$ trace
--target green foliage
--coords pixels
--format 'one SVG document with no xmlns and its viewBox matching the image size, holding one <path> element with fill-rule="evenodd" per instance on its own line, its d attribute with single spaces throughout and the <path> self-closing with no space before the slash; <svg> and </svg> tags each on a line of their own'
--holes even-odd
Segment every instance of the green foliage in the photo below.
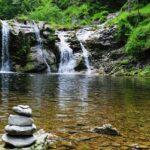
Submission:
<svg viewBox="0 0 150 150">
<path fill-rule="evenodd" d="M 121 65 L 128 65 L 129 63 L 129 59 L 125 59 L 121 61 L 120 64 Z"/>
<path fill-rule="evenodd" d="M 71 27 L 75 26 L 93 24 L 91 23 L 97 21 L 101 22 L 105 21 L 106 17 L 109 12 L 113 12 L 120 9 L 120 7 L 127 1 L 125 0 L 116 1 L 112 0 L 105 1 L 107 0 L 98 0 L 100 1 L 94 0 L 87 0 L 83 1 L 79 0 L 31 0 L 0 0 L 0 18 L 3 19 L 11 19 L 15 17 L 19 18 L 20 19 L 26 19 L 43 20 L 48 22 L 52 25 L 57 26 Z"/>
<path fill-rule="evenodd" d="M 145 69 L 140 72 L 140 76 L 150 76 L 150 65 L 148 66 L 147 66 L 144 68 Z"/>
<path fill-rule="evenodd" d="M 144 25 L 139 25 L 133 32 L 129 38 L 129 39 L 126 46 L 126 52 L 131 55 L 137 55 L 145 51 L 146 50 L 150 49 L 150 21 L 148 24 Z"/>
<path fill-rule="evenodd" d="M 127 72 L 126 73 L 125 75 L 128 76 L 135 76 L 148 77 L 150 76 L 150 65 L 146 66 L 145 68 L 141 69 L 134 69 Z"/>
<path fill-rule="evenodd" d="M 49 0 L 44 0 L 41 5 L 42 6 L 40 6 L 36 9 L 35 10 L 35 11 L 30 12 L 28 16 L 30 19 L 36 20 L 40 20 L 52 22 L 58 23 L 58 21 L 61 21 L 62 14 L 61 14 L 60 10 L 57 6 L 53 5 L 52 4 Z"/>
<path fill-rule="evenodd" d="M 114 19 L 108 22 L 108 26 L 109 24 L 110 26 L 116 24 L 118 27 L 118 29 L 116 33 L 116 38 L 121 42 L 124 44 L 126 44 L 125 49 L 125 51 L 128 55 L 133 56 L 137 56 L 146 50 L 150 49 L 150 4 L 140 8 L 138 13 L 137 9 L 130 12 L 125 11 L 125 12 L 120 13 L 120 15 Z"/>
<path fill-rule="evenodd" d="M 100 12 L 95 14 L 94 15 L 92 18 L 93 21 L 98 21 L 103 22 L 107 19 L 106 18 L 109 13 L 109 12 L 105 10 L 105 11 Z"/>
<path fill-rule="evenodd" d="M 11 19 L 15 17 L 20 14 L 28 14 L 28 12 L 33 11 L 36 7 L 40 6 L 41 3 L 39 2 L 42 0 L 0 0 L 0 15 L 1 19 Z"/>
</svg>

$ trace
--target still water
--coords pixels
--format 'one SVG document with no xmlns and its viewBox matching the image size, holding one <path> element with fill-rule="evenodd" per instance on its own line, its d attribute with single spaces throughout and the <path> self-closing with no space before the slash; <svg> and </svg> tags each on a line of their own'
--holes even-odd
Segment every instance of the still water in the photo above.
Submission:
<svg viewBox="0 0 150 150">
<path fill-rule="evenodd" d="M 103 77 L 88 75 L 75 75 L 71 74 L 66 75 L 62 74 L 55 75 L 41 74 L 0 74 L 1 82 L 0 89 L 0 134 L 4 133 L 4 127 L 7 123 L 7 118 L 10 113 L 12 113 L 12 107 L 19 104 L 30 105 L 33 110 L 33 117 L 38 128 L 42 128 L 48 132 L 51 132 L 68 139 L 75 140 L 93 136 L 92 134 L 87 132 L 92 128 L 98 126 L 102 126 L 103 124 L 110 123 L 120 131 L 121 135 L 120 137 L 113 137 L 104 135 L 100 135 L 99 137 L 83 141 L 76 143 L 78 148 L 84 145 L 84 144 L 91 149 L 98 149 L 102 146 L 107 147 L 118 147 L 121 149 L 129 147 L 129 145 L 137 143 L 150 148 L 150 78 L 134 78 L 112 77 L 103 76 Z"/>
</svg>

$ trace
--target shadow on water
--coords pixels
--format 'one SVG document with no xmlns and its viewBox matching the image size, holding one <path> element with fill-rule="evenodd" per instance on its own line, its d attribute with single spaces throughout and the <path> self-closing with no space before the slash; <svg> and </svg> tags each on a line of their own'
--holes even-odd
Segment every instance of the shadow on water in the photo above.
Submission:
<svg viewBox="0 0 150 150">
<path fill-rule="evenodd" d="M 93 127 L 102 125 L 106 123 L 110 123 L 114 126 L 124 135 L 120 138 L 115 138 L 116 142 L 123 143 L 127 143 L 131 142 L 138 143 L 138 142 L 145 143 L 150 140 L 150 108 L 150 93 L 149 95 L 150 87 L 150 78 L 134 78 L 112 77 L 101 77 L 88 75 L 60 74 L 53 75 L 47 74 L 0 74 L 1 81 L 1 85 L 0 87 L 1 91 L 0 110 L 0 132 L 3 133 L 4 126 L 6 125 L 9 113 L 12 113 L 11 108 L 16 105 L 21 104 L 30 105 L 33 109 L 34 114 L 34 118 L 38 127 L 44 129 L 49 132 L 59 132 L 71 130 L 82 131 L 83 129 L 77 125 L 81 124 L 89 130 Z M 102 142 L 102 139 L 98 139 Z"/>
</svg>

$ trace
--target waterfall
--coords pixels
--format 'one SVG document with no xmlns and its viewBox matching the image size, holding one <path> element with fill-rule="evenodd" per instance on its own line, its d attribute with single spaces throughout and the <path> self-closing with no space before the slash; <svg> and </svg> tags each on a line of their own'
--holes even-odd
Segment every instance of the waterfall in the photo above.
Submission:
<svg viewBox="0 0 150 150">
<path fill-rule="evenodd" d="M 1 21 L 2 23 L 2 46 L 1 53 L 2 51 L 1 58 L 1 72 L 8 72 L 10 71 L 10 67 L 9 52 L 9 39 L 10 29 L 8 24 L 7 21 Z"/>
<path fill-rule="evenodd" d="M 91 73 L 91 68 L 89 60 L 89 54 L 87 50 L 81 41 L 80 42 L 81 48 L 83 52 L 84 62 L 85 60 L 85 65 L 87 68 L 87 73 Z"/>
<path fill-rule="evenodd" d="M 59 41 L 58 45 L 61 55 L 59 67 L 59 73 L 70 73 L 74 72 L 74 69 L 76 65 L 76 61 L 73 54 L 73 51 L 70 46 L 68 42 L 67 43 L 67 39 L 66 37 L 67 33 L 63 31 L 62 32 L 58 32 L 58 36 L 60 40 L 60 43 Z"/>
<path fill-rule="evenodd" d="M 47 67 L 47 72 L 51 73 L 49 72 L 51 72 L 50 66 L 49 66 L 47 61 L 45 57 L 45 53 L 44 55 L 43 50 L 42 40 L 40 35 L 40 31 L 36 23 L 34 21 L 33 23 L 33 28 L 35 32 L 36 40 L 37 38 L 37 46 L 40 51 L 40 55 L 41 55 Z"/>
<path fill-rule="evenodd" d="M 89 60 L 89 53 L 85 47 L 82 42 L 83 42 L 88 38 L 91 33 L 92 32 L 84 32 L 84 30 L 80 29 L 82 30 L 79 30 L 76 34 L 76 36 L 80 43 L 83 54 L 85 65 L 87 68 L 87 73 L 91 73 L 91 68 Z"/>
</svg>

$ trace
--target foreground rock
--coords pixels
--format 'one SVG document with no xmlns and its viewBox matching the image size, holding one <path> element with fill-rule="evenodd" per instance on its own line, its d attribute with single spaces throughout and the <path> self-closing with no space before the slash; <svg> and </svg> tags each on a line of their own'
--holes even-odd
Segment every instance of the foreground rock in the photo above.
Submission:
<svg viewBox="0 0 150 150">
<path fill-rule="evenodd" d="M 33 123 L 33 119 L 30 116 L 32 115 L 32 111 L 30 107 L 28 106 L 18 105 L 20 106 L 13 107 L 13 111 L 18 114 L 16 115 L 10 115 L 8 119 L 8 124 L 5 128 L 6 134 L 5 133 L 2 137 L 2 139 L 6 144 L 8 147 L 9 145 L 17 148 L 23 148 L 31 145 L 35 143 L 36 141 L 35 137 L 33 135 L 36 129 L 36 127 Z"/>
<path fill-rule="evenodd" d="M 119 131 L 115 128 L 113 128 L 111 124 L 105 124 L 101 127 L 97 127 L 91 130 L 93 131 L 93 132 L 101 134 L 113 135 L 114 136 L 120 135 Z"/>
<path fill-rule="evenodd" d="M 18 105 L 20 106 L 13 107 L 13 111 L 16 113 L 20 115 L 22 115 L 30 117 L 32 116 L 32 109 L 28 106 L 22 105 Z"/>
<path fill-rule="evenodd" d="M 33 122 L 32 118 L 28 117 L 21 116 L 17 115 L 10 115 L 8 119 L 8 123 L 9 125 L 22 126 L 31 126 Z"/>
<path fill-rule="evenodd" d="M 18 126 L 12 126 L 8 125 L 5 127 L 5 131 L 8 133 L 10 134 L 8 135 L 25 135 L 29 136 L 33 134 L 35 132 L 36 128 L 36 127 L 33 123 L 32 126 L 26 126 L 24 127 L 20 126 L 22 127 Z"/>
<path fill-rule="evenodd" d="M 7 134 L 6 134 L 2 136 L 3 142 L 4 140 L 7 144 L 8 146 L 8 144 L 13 146 L 17 148 L 21 148 L 29 146 L 33 144 L 33 142 L 34 144 L 36 140 L 35 137 L 31 136 L 25 136 L 21 137 L 17 136 L 11 136 Z"/>
<path fill-rule="evenodd" d="M 27 148 L 25 145 L 25 148 L 19 148 L 18 142 L 17 140 L 13 140 L 12 142 L 17 145 L 18 145 L 18 148 L 14 150 L 44 150 L 53 149 L 57 149 L 57 143 L 62 140 L 57 136 L 56 135 L 51 133 L 47 133 L 42 129 L 41 129 L 39 130 L 35 133 L 34 134 L 34 139 L 36 139 L 36 140 L 33 145 L 29 145 Z M 8 150 L 9 148 L 9 146 L 0 145 L 0 150 Z M 32 140 L 31 136 L 30 138 L 30 142 Z M 3 137 L 6 138 L 7 141 L 7 136 Z M 23 140 L 19 140 L 19 142 L 21 141 Z M 24 140 L 26 140 L 25 138 Z M 9 144 L 9 141 L 8 142 Z"/>
</svg>

